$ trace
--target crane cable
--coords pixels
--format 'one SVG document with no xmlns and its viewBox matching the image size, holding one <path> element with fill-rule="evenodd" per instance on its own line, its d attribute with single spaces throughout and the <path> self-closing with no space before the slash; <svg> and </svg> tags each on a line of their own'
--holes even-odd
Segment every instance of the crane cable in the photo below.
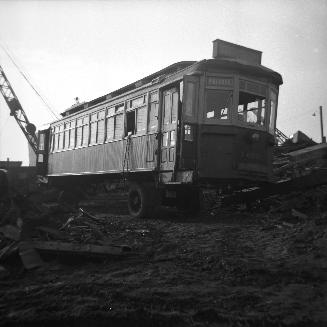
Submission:
<svg viewBox="0 0 327 327">
<path fill-rule="evenodd" d="M 4 46 L 4 45 L 0 43 L 0 46 L 7 55 L 11 61 L 15 66 L 18 70 L 19 72 L 26 81 L 40 98 L 45 105 L 48 109 L 55 119 L 59 119 L 59 117 L 57 114 L 50 106 L 36 89 L 32 84 L 24 73 L 16 63 L 15 61 L 8 51 Z"/>
</svg>

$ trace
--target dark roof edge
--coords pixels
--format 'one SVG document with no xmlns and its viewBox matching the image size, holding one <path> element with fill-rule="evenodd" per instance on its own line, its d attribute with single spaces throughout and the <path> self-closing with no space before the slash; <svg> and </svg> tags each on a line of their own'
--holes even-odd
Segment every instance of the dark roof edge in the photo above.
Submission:
<svg viewBox="0 0 327 327">
<path fill-rule="evenodd" d="M 274 82 L 279 85 L 283 84 L 283 80 L 281 75 L 277 72 L 270 69 L 262 65 L 251 64 L 240 60 L 230 59 L 225 58 L 223 59 L 209 59 L 202 61 L 204 62 L 199 62 L 199 69 L 203 69 L 202 67 L 210 66 L 212 64 L 216 66 L 221 66 L 228 69 L 236 69 L 248 73 L 252 73 L 260 75 L 270 76 Z"/>
<path fill-rule="evenodd" d="M 150 82 L 154 79 L 162 75 L 168 75 L 174 72 L 181 70 L 194 64 L 197 61 L 181 61 L 168 66 L 156 72 L 136 81 L 118 89 L 107 94 L 94 99 L 84 103 L 79 106 L 74 106 L 67 109 L 60 115 L 65 116 L 69 114 L 69 112 L 74 113 L 86 108 L 85 105 L 90 106 L 103 102 L 108 99 L 118 96 L 126 92 L 131 91 L 139 87 L 140 86 Z"/>
</svg>

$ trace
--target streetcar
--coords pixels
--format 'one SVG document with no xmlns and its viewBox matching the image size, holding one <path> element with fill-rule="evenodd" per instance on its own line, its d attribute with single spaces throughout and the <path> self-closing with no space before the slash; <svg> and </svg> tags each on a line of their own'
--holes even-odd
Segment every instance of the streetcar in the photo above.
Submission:
<svg viewBox="0 0 327 327">
<path fill-rule="evenodd" d="M 279 87 L 283 82 L 280 74 L 261 65 L 262 52 L 217 39 L 213 43 L 213 58 L 199 61 L 184 61 L 176 63 L 124 87 L 88 102 L 76 104 L 64 111 L 61 119 L 52 123 L 49 129 L 39 132 L 37 164 L 50 183 L 64 185 L 83 185 L 89 183 L 108 183 L 122 179 L 128 187 L 128 207 L 131 215 L 135 217 L 149 216 L 157 205 L 164 204 L 197 208 L 202 189 L 211 189 L 218 193 L 270 182 L 272 177 L 272 152 L 275 141 L 275 132 Z"/>
</svg>

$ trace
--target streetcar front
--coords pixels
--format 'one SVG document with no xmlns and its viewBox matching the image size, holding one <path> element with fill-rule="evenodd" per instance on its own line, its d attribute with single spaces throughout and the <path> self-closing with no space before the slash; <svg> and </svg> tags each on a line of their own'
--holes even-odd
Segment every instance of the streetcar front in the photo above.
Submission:
<svg viewBox="0 0 327 327">
<path fill-rule="evenodd" d="M 204 61 L 199 63 L 194 72 L 184 77 L 184 88 L 183 111 L 182 115 L 183 129 L 181 144 L 181 169 L 191 168 L 193 172 L 193 180 L 200 184 L 211 185 L 237 185 L 241 186 L 262 183 L 271 181 L 272 175 L 272 155 L 277 114 L 277 108 L 279 87 L 282 83 L 282 79 L 279 74 L 261 65 L 261 55 L 258 51 L 242 47 L 222 41 L 216 39 L 216 54 L 214 59 Z"/>
</svg>

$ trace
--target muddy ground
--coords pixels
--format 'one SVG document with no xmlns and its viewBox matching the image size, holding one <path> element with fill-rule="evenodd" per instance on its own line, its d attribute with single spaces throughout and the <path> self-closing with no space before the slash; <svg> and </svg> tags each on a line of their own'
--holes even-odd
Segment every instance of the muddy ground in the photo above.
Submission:
<svg viewBox="0 0 327 327">
<path fill-rule="evenodd" d="M 23 268 L 18 256 L 3 264 L 10 274 L 0 278 L 0 325 L 17 326 L 141 326 L 327 326 L 327 227 L 326 188 L 318 192 L 296 193 L 280 197 L 272 197 L 251 210 L 245 210 L 237 206 L 194 215 L 163 207 L 152 219 L 133 219 L 127 213 L 124 201 L 108 194 L 99 201 L 84 201 L 81 205 L 97 217 L 96 230 L 108 243 L 120 245 L 125 244 L 131 247 L 132 251 L 116 258 L 64 256 L 55 255 L 43 256 L 45 263 L 42 267 L 28 271 Z M 95 237 L 90 230 L 74 226 L 79 230 L 74 237 L 94 241 Z M 59 212 L 52 216 L 52 224 L 59 226 L 71 215 L 66 212 Z"/>
</svg>

